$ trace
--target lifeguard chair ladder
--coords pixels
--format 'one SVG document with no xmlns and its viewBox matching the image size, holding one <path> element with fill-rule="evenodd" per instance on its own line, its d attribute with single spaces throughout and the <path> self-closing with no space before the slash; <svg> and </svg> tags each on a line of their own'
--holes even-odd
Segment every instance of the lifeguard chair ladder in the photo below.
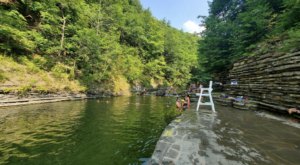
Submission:
<svg viewBox="0 0 300 165">
<path fill-rule="evenodd" d="M 210 81 L 209 84 L 209 88 L 202 88 L 200 89 L 200 93 L 196 93 L 197 96 L 199 96 L 199 99 L 197 105 L 197 109 L 196 109 L 198 112 L 200 105 L 210 105 L 212 109 L 213 112 L 215 112 L 215 109 L 211 93 L 212 93 L 213 88 L 212 87 L 212 83 L 214 82 Z M 209 97 L 210 101 L 208 102 L 201 102 L 203 96 L 205 96 Z"/>
</svg>

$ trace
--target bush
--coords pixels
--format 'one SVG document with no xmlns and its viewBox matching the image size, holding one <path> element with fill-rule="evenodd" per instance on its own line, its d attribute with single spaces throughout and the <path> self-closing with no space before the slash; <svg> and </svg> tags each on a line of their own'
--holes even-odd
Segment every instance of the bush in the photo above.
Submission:
<svg viewBox="0 0 300 165">
<path fill-rule="evenodd" d="M 35 65 L 41 69 L 42 69 L 46 70 L 47 68 L 47 63 L 48 63 L 47 59 L 39 55 L 35 54 L 34 56 L 33 54 L 33 58 L 32 61 Z"/>
<path fill-rule="evenodd" d="M 33 73 L 38 73 L 42 70 L 38 69 L 40 68 L 38 67 L 31 61 L 28 61 L 30 60 L 26 57 L 20 57 L 19 59 L 22 64 L 26 65 L 27 69 L 28 72 Z"/>
<path fill-rule="evenodd" d="M 299 51 L 300 43 L 300 29 L 299 31 L 300 26 L 299 24 L 298 28 L 294 28 L 288 31 L 288 37 L 289 37 L 288 39 L 284 41 L 283 45 L 283 49 L 284 51 L 288 51 L 292 50 L 296 51 L 297 48 Z"/>
<path fill-rule="evenodd" d="M 71 77 L 70 74 L 72 69 L 68 66 L 61 63 L 57 63 L 51 70 L 52 73 L 54 77 L 62 79 L 69 79 Z"/>
<path fill-rule="evenodd" d="M 4 76 L 2 72 L 1 74 L 2 70 L 0 73 L 0 82 L 3 82 L 7 80 L 7 77 Z"/>
<path fill-rule="evenodd" d="M 31 91 L 33 87 L 30 85 L 25 85 L 27 86 L 23 86 L 19 87 L 18 92 L 18 93 L 20 96 L 24 96 L 29 92 Z"/>
</svg>

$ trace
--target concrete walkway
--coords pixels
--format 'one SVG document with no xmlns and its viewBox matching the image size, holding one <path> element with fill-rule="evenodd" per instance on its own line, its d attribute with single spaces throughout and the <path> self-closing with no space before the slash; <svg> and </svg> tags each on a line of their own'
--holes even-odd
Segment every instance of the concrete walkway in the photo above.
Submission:
<svg viewBox="0 0 300 165">
<path fill-rule="evenodd" d="M 224 127 L 222 128 L 214 128 L 220 123 L 220 119 L 217 118 L 218 112 L 214 113 L 210 110 L 201 110 L 198 112 L 192 109 L 185 112 L 171 123 L 169 125 L 164 131 L 157 144 L 154 152 L 148 164 L 153 165 L 174 165 L 172 164 L 181 165 L 189 165 L 193 164 L 206 165 L 212 165 L 225 164 L 232 165 L 239 164 L 258 163 L 269 164 L 260 155 L 256 150 L 249 147 L 241 141 L 229 137 L 241 133 L 236 130 Z M 226 138 L 222 138 L 222 135 L 217 134 L 215 129 L 226 132 Z"/>
</svg>

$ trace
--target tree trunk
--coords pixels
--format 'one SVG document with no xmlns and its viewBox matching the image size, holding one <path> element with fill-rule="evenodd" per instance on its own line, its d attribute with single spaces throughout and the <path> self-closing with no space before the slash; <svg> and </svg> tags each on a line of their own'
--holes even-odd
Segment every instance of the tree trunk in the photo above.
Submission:
<svg viewBox="0 0 300 165">
<path fill-rule="evenodd" d="M 60 56 L 63 52 L 64 55 L 64 39 L 65 33 L 66 19 L 64 16 L 63 11 L 62 12 L 62 22 L 63 20 L 62 25 L 62 29 L 61 38 L 60 45 L 61 51 L 60 49 L 59 54 Z"/>
<path fill-rule="evenodd" d="M 101 15 L 101 0 L 99 0 L 99 7 L 97 15 L 97 21 L 96 30 L 96 34 L 99 35 L 99 31 L 101 18 L 100 13 Z"/>
</svg>

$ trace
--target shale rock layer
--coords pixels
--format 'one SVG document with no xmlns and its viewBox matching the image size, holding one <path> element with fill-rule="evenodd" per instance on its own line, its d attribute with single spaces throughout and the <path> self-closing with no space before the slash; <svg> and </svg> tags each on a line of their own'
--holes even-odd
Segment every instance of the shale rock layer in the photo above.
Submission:
<svg viewBox="0 0 300 165">
<path fill-rule="evenodd" d="M 237 85 L 231 85 L 229 84 L 225 86 L 226 93 L 237 96 L 238 95 L 247 96 L 253 100 L 256 101 L 260 109 L 264 109 L 273 110 L 286 113 L 287 108 L 296 107 L 300 109 L 300 52 L 296 52 L 287 54 L 272 53 L 244 58 L 236 62 L 233 67 L 229 72 L 229 79 L 233 79 L 237 80 Z"/>
</svg>

